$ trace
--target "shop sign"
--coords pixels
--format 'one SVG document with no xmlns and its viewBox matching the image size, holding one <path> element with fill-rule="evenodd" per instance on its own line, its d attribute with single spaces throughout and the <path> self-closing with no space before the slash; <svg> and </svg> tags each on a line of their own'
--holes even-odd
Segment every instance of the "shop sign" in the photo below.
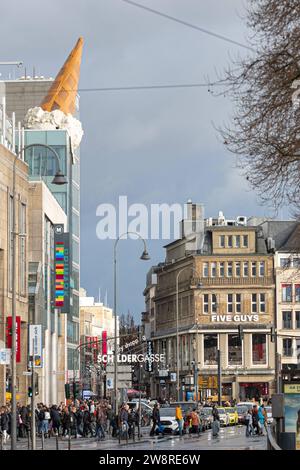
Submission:
<svg viewBox="0 0 300 470">
<path fill-rule="evenodd" d="M 229 314 L 223 314 L 225 315 L 217 314 L 212 314 L 211 317 L 211 321 L 214 322 L 239 322 L 237 323 L 244 322 L 258 322 L 259 320 L 259 316 L 255 314 L 233 314 L 235 315 Z"/>
</svg>

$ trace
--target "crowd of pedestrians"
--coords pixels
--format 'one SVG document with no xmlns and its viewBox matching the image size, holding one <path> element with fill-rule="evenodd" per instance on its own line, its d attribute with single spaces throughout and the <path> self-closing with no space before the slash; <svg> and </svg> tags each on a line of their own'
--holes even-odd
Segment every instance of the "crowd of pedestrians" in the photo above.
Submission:
<svg viewBox="0 0 300 470">
<path fill-rule="evenodd" d="M 119 432 L 126 430 L 130 435 L 133 431 L 134 427 L 139 427 L 139 414 L 138 409 L 131 410 L 127 404 L 123 403 L 120 407 L 117 414 L 113 412 L 111 404 L 105 400 L 75 400 L 67 405 L 63 404 L 47 406 L 42 403 L 38 403 L 35 410 L 35 416 L 36 432 L 37 436 L 47 439 L 56 436 L 68 438 L 94 437 L 101 441 L 109 435 L 113 437 L 118 437 Z M 17 440 L 24 438 L 29 437 L 31 432 L 31 410 L 30 406 L 22 406 L 18 403 L 17 408 Z M 0 433 L 4 443 L 10 439 L 11 431 L 11 407 L 8 405 L 0 407 Z"/>
</svg>

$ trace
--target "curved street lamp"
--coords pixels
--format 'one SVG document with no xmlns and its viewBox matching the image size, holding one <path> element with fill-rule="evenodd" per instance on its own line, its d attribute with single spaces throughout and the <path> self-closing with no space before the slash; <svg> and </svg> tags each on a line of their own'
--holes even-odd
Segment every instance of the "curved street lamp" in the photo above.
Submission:
<svg viewBox="0 0 300 470">
<path fill-rule="evenodd" d="M 11 327 L 12 342 L 11 352 L 12 358 L 12 365 L 11 369 L 12 373 L 12 388 L 11 403 L 12 407 L 11 412 L 12 419 L 11 420 L 11 449 L 16 450 L 17 437 L 16 394 L 17 383 L 16 378 L 16 238 L 19 234 L 16 229 L 16 164 L 19 159 L 22 152 L 34 147 L 41 147 L 46 148 L 52 152 L 55 156 L 57 161 L 57 171 L 52 181 L 53 184 L 60 185 L 66 184 L 68 182 L 60 169 L 60 164 L 59 157 L 55 149 L 45 144 L 30 144 L 25 146 L 15 155 L 13 165 L 13 195 L 12 218 L 12 275 L 12 329 Z M 43 156 L 47 159 L 47 154 Z M 32 413 L 33 417 L 34 413 Z M 34 397 L 34 390 L 33 395 Z"/>
<path fill-rule="evenodd" d="M 143 243 L 144 249 L 139 259 L 146 261 L 150 260 L 150 257 L 148 253 L 146 243 L 144 238 L 140 234 L 136 232 L 132 232 L 128 231 L 119 236 L 116 240 L 114 244 L 114 254 L 113 258 L 114 266 L 114 318 L 114 334 L 115 338 L 114 347 L 114 410 L 117 415 L 118 409 L 117 379 L 118 375 L 117 352 L 117 336 L 118 338 L 117 329 L 117 246 L 119 242 L 124 236 L 129 235 L 136 235 Z"/>
</svg>

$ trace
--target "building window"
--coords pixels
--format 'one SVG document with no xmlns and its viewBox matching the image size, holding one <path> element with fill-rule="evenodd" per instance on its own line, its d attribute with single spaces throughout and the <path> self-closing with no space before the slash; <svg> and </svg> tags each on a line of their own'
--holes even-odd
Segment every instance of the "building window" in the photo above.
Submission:
<svg viewBox="0 0 300 470">
<path fill-rule="evenodd" d="M 265 262 L 263 261 L 259 263 L 259 276 L 263 277 L 265 274 Z"/>
<path fill-rule="evenodd" d="M 265 313 L 266 311 L 266 307 L 265 302 L 266 298 L 265 293 L 261 293 L 259 294 L 260 298 L 260 311 L 261 313 Z"/>
<path fill-rule="evenodd" d="M 283 311 L 282 314 L 283 325 L 283 329 L 292 329 L 292 311 Z"/>
<path fill-rule="evenodd" d="M 243 235 L 243 247 L 247 248 L 248 246 L 248 235 Z"/>
<path fill-rule="evenodd" d="M 227 275 L 228 277 L 232 277 L 233 271 L 233 264 L 232 262 L 228 262 L 227 265 Z"/>
<path fill-rule="evenodd" d="M 293 258 L 293 267 L 300 268 L 300 259 L 298 256 L 297 258 Z"/>
<path fill-rule="evenodd" d="M 290 262 L 291 262 L 290 258 L 281 258 L 280 261 L 280 267 L 284 268 L 288 268 L 290 266 Z"/>
<path fill-rule="evenodd" d="M 212 313 L 216 313 L 217 311 L 217 299 L 216 294 L 212 294 L 211 301 L 211 305 Z"/>
<path fill-rule="evenodd" d="M 227 312 L 229 313 L 233 313 L 233 294 L 227 294 Z"/>
<path fill-rule="evenodd" d="M 243 275 L 244 277 L 248 277 L 248 262 L 244 262 L 243 265 Z"/>
<path fill-rule="evenodd" d="M 211 264 L 211 277 L 216 277 L 216 264 L 217 263 L 213 262 Z"/>
<path fill-rule="evenodd" d="M 236 277 L 240 277 L 241 273 L 241 264 L 240 262 L 236 262 L 235 265 L 235 273 Z"/>
<path fill-rule="evenodd" d="M 208 264 L 209 263 L 205 262 L 203 264 L 203 277 L 208 277 L 209 273 L 208 268 Z"/>
<path fill-rule="evenodd" d="M 203 307 L 204 313 L 209 313 L 209 296 L 208 294 L 204 294 L 203 297 Z"/>
<path fill-rule="evenodd" d="M 252 361 L 253 365 L 266 364 L 266 335 L 264 334 L 253 334 L 252 337 Z"/>
<path fill-rule="evenodd" d="M 239 336 L 234 334 L 229 334 L 228 337 L 228 364 L 231 365 L 241 365 L 242 363 L 242 349 L 241 344 L 239 340 Z"/>
<path fill-rule="evenodd" d="M 233 239 L 232 235 L 229 235 L 228 238 L 228 247 L 231 248 L 233 247 Z"/>
<path fill-rule="evenodd" d="M 285 302 L 292 302 L 292 285 L 290 284 L 282 284 L 282 301 Z"/>
<path fill-rule="evenodd" d="M 257 294 L 252 294 L 251 303 L 251 309 L 252 313 L 257 313 Z"/>
<path fill-rule="evenodd" d="M 300 284 L 295 284 L 295 302 L 300 302 Z"/>
<path fill-rule="evenodd" d="M 206 334 L 208 335 L 204 335 L 204 363 L 207 365 L 217 364 L 217 356 L 218 342 L 218 338 L 216 334 Z"/>
<path fill-rule="evenodd" d="M 240 235 L 237 235 L 235 238 L 235 244 L 236 248 L 240 248 Z"/>
<path fill-rule="evenodd" d="M 219 238 L 219 245 L 221 248 L 225 248 L 225 235 L 220 235 Z"/>
<path fill-rule="evenodd" d="M 296 327 L 298 330 L 300 327 L 300 311 L 296 311 L 295 313 Z"/>
<path fill-rule="evenodd" d="M 290 338 L 285 338 L 287 339 L 283 339 L 283 356 L 289 357 L 293 356 L 292 345 L 292 339 Z"/>
<path fill-rule="evenodd" d="M 236 294 L 236 300 L 235 309 L 236 313 L 241 313 L 241 294 Z"/>
<path fill-rule="evenodd" d="M 256 262 L 251 262 L 251 274 L 254 278 L 257 274 L 256 265 Z"/>
<path fill-rule="evenodd" d="M 220 277 L 224 277 L 225 272 L 224 269 L 224 262 L 220 262 L 219 267 L 219 273 Z"/>
</svg>

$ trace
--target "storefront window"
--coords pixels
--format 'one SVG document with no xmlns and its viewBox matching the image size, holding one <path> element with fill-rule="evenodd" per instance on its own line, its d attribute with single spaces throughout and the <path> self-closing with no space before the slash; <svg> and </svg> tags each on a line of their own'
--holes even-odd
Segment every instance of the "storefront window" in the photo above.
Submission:
<svg viewBox="0 0 300 470">
<path fill-rule="evenodd" d="M 233 365 L 242 364 L 242 349 L 241 344 L 239 338 L 239 336 L 234 334 L 229 334 L 228 337 L 228 363 L 229 365 Z"/>
<path fill-rule="evenodd" d="M 266 364 L 266 335 L 262 334 L 253 334 L 252 337 L 252 363 L 255 365 L 262 364 Z"/>
<path fill-rule="evenodd" d="M 204 335 L 204 363 L 207 364 L 216 364 L 217 362 L 217 354 L 218 342 L 218 338 L 216 334 L 207 334 L 209 335 Z"/>
</svg>

